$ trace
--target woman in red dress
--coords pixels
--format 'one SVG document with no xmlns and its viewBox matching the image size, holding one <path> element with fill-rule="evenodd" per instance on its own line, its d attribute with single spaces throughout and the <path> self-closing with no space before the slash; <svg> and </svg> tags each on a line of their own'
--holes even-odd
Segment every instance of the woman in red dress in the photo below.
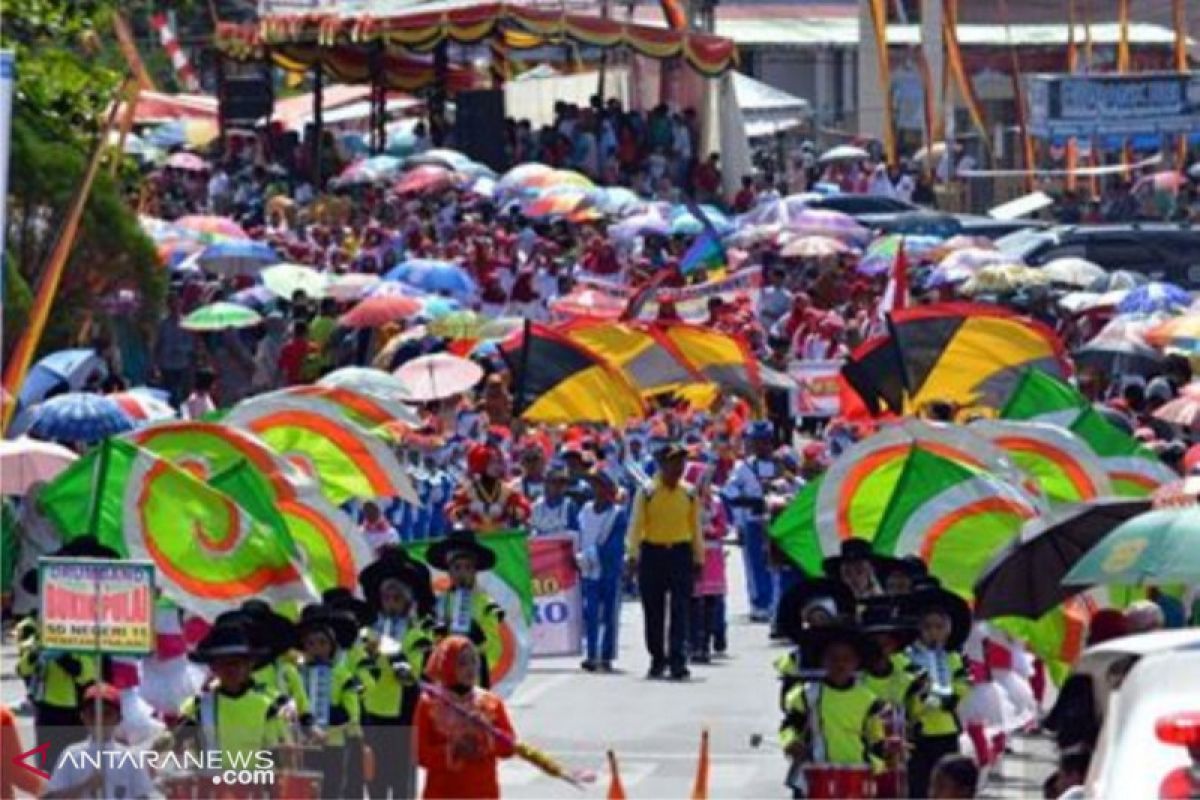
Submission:
<svg viewBox="0 0 1200 800">
<path fill-rule="evenodd" d="M 427 673 L 445 692 L 434 695 L 425 692 L 418 704 L 415 717 L 418 763 L 426 772 L 422 797 L 427 800 L 457 798 L 499 798 L 498 760 L 513 756 L 516 738 L 505 704 L 498 696 L 477 686 L 479 657 L 473 644 L 465 637 L 454 635 L 441 640 L 432 654 Z"/>
</svg>

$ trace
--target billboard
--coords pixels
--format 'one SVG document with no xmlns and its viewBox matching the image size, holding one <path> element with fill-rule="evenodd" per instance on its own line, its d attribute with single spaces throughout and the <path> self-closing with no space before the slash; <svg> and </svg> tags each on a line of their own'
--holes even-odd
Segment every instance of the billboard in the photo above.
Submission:
<svg viewBox="0 0 1200 800">
<path fill-rule="evenodd" d="M 1157 73 L 1086 75 L 1057 74 L 1032 76 L 1029 80 L 1030 126 L 1034 135 L 1042 137 L 1149 136 L 1192 133 L 1200 129 L 1200 72 L 1186 73 Z"/>
</svg>

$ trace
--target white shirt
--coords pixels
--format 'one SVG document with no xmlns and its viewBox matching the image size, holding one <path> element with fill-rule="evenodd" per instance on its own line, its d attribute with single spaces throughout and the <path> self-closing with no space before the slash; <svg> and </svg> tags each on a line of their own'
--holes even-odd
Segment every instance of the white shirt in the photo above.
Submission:
<svg viewBox="0 0 1200 800">
<path fill-rule="evenodd" d="M 216 408 L 209 394 L 205 393 L 193 392 L 184 402 L 181 411 L 184 418 L 188 420 L 196 420 L 216 410 Z"/>
<path fill-rule="evenodd" d="M 364 523 L 361 528 L 366 539 L 371 548 L 377 553 L 384 545 L 400 545 L 400 540 L 399 535 L 395 528 L 389 524 L 378 526 L 368 526 Z"/>
<path fill-rule="evenodd" d="M 612 534 L 615 521 L 621 509 L 615 502 L 604 512 L 597 512 L 592 502 L 587 502 L 578 514 L 579 540 L 579 563 L 582 576 L 589 579 L 598 579 L 602 573 L 599 558 L 599 552 Z"/>
<path fill-rule="evenodd" d="M 102 749 L 90 738 L 71 745 L 64 751 L 47 784 L 46 791 L 60 792 L 84 782 L 95 772 L 96 757 L 104 770 L 103 790 L 93 794 L 98 798 L 123 798 L 127 800 L 134 800 L 161 796 L 155 787 L 148 773 L 140 767 L 135 758 L 125 756 L 135 751 L 111 741 L 105 743 Z"/>
</svg>

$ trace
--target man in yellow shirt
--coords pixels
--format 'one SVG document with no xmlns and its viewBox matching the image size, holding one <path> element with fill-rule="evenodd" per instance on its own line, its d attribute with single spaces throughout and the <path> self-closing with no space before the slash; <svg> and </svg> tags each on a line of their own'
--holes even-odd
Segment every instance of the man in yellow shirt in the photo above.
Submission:
<svg viewBox="0 0 1200 800">
<path fill-rule="evenodd" d="M 651 657 L 649 678 L 662 678 L 669 667 L 672 680 L 684 680 L 690 676 L 686 661 L 687 626 L 695 571 L 702 567 L 705 554 L 700 522 L 700 504 L 692 489 L 682 481 L 687 451 L 677 445 L 669 445 L 659 456 L 659 474 L 651 489 L 640 489 L 634 501 L 627 548 L 629 569 L 637 571 L 644 617 L 646 647 Z M 664 648 L 664 628 L 669 629 L 669 646 Z"/>
</svg>

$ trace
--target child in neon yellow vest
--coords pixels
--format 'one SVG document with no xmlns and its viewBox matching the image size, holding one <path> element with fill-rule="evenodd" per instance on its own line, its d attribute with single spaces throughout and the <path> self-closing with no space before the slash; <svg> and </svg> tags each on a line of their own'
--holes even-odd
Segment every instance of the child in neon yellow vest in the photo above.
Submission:
<svg viewBox="0 0 1200 800">
<path fill-rule="evenodd" d="M 438 597 L 436 607 L 436 623 L 446 634 L 467 636 L 479 650 L 481 657 L 479 686 L 490 689 L 492 674 L 502 655 L 502 644 L 500 629 L 504 616 L 503 610 L 489 595 L 478 587 L 476 573 L 494 568 L 496 558 L 492 550 L 479 542 L 473 532 L 465 529 L 454 529 L 449 536 L 430 547 L 427 556 L 430 566 L 447 572 L 451 582 L 450 588 Z"/>
</svg>

